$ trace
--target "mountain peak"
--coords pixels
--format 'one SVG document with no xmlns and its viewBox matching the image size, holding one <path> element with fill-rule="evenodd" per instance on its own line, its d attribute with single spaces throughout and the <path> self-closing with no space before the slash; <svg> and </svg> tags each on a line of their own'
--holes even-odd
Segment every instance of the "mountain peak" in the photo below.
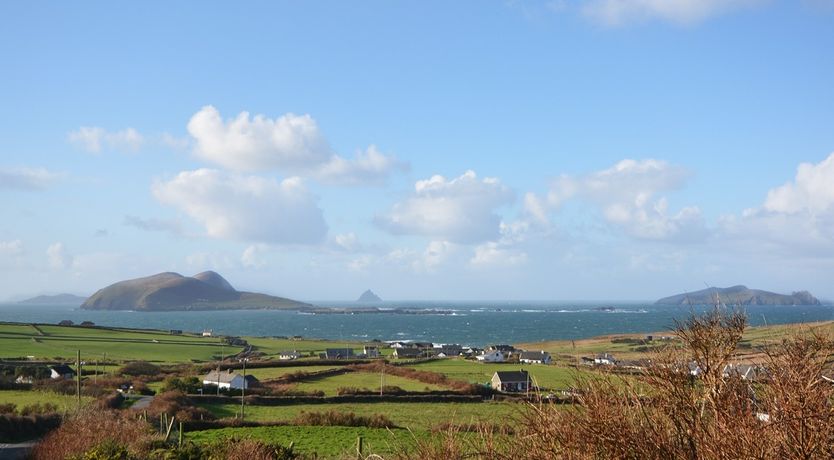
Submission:
<svg viewBox="0 0 834 460">
<path fill-rule="evenodd" d="M 230 283 L 218 273 L 210 270 L 194 275 L 192 278 L 199 280 L 205 283 L 220 289 L 227 291 L 236 291 Z"/>
<path fill-rule="evenodd" d="M 368 289 L 359 297 L 357 301 L 360 302 L 377 302 L 382 301 L 382 299 L 369 289 Z"/>
</svg>

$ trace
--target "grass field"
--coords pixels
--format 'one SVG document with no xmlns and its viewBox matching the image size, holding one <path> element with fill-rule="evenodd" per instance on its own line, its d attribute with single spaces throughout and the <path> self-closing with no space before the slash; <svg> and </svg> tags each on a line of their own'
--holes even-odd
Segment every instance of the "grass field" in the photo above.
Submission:
<svg viewBox="0 0 834 460">
<path fill-rule="evenodd" d="M 322 391 L 328 396 L 333 396 L 337 394 L 337 388 L 344 387 L 366 388 L 376 392 L 380 385 L 380 374 L 359 372 L 351 372 L 345 374 L 307 381 L 299 382 L 296 386 L 299 390 L 308 391 Z M 384 376 L 384 385 L 389 386 L 396 386 L 408 391 L 426 391 L 441 390 L 444 388 L 434 385 L 426 384 L 418 381 L 401 377 L 390 375 Z"/>
<path fill-rule="evenodd" d="M 150 332 L 102 328 L 66 327 L 62 326 L 40 325 L 36 326 L 12 324 L 0 324 L 0 358 L 9 358 L 31 356 L 38 358 L 74 360 L 77 350 L 81 351 L 83 360 L 102 359 L 106 352 L 108 359 L 123 360 L 143 360 L 168 363 L 173 362 L 186 362 L 192 360 L 209 361 L 223 353 L 227 355 L 239 352 L 241 347 L 222 346 L 219 338 L 207 338 L 185 335 L 174 336 L 161 332 Z"/>
<path fill-rule="evenodd" d="M 229 428 L 192 432 L 186 434 L 186 439 L 198 443 L 203 443 L 230 437 L 257 439 L 286 446 L 293 442 L 294 451 L 309 455 L 315 454 L 318 458 L 356 458 L 357 437 L 362 436 L 365 453 L 390 454 L 397 446 L 406 447 L 413 445 L 415 437 L 429 436 L 426 432 L 420 431 L 412 433 L 403 429 L 390 430 L 358 427 L 343 427 L 275 426 L 276 427 Z"/>
<path fill-rule="evenodd" d="M 442 373 L 452 379 L 484 384 L 489 382 L 496 371 L 515 371 L 521 369 L 527 370 L 536 384 L 542 388 L 559 389 L 570 387 L 573 380 L 584 372 L 569 368 L 552 365 L 524 365 L 504 363 L 480 363 L 475 361 L 459 359 L 445 359 L 412 364 L 408 366 L 415 369 Z"/>
<path fill-rule="evenodd" d="M 366 416 L 381 414 L 389 418 L 399 427 L 417 429 L 427 429 L 444 422 L 462 423 L 481 422 L 506 422 L 508 418 L 516 414 L 523 406 L 517 403 L 486 402 L 482 403 L 394 403 L 385 402 L 379 403 L 304 404 L 281 406 L 246 406 L 246 416 L 247 420 L 264 421 L 289 421 L 302 412 L 321 412 L 333 410 L 340 412 L 350 412 Z M 240 406 L 236 404 L 200 404 L 215 415 L 222 418 L 233 417 L 239 413 Z"/>
<path fill-rule="evenodd" d="M 271 379 L 275 379 L 284 375 L 300 371 L 303 372 L 315 372 L 333 369 L 338 366 L 295 366 L 293 367 L 254 368 L 247 368 L 247 375 L 254 375 L 258 380 L 263 381 Z"/>
<path fill-rule="evenodd" d="M 0 404 L 11 403 L 17 405 L 18 410 L 26 406 L 38 403 L 51 403 L 57 405 L 60 411 L 71 411 L 77 408 L 76 396 L 49 392 L 35 391 L 1 390 L 0 393 Z M 82 404 L 86 404 L 93 399 L 82 395 Z"/>
</svg>

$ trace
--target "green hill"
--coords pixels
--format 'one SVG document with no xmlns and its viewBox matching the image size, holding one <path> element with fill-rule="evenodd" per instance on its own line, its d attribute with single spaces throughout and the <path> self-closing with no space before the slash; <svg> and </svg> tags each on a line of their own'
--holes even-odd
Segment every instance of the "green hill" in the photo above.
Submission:
<svg viewBox="0 0 834 460">
<path fill-rule="evenodd" d="M 794 292 L 789 295 L 754 289 L 750 289 L 742 285 L 725 288 L 710 288 L 690 293 L 685 293 L 659 299 L 655 304 L 662 305 L 711 305 L 719 301 L 723 304 L 730 305 L 820 305 L 820 301 L 807 291 Z"/>
</svg>

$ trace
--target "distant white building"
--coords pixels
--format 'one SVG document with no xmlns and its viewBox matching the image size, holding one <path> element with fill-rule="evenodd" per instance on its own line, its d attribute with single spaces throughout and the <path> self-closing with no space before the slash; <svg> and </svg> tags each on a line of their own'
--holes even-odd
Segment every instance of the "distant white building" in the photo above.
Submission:
<svg viewBox="0 0 834 460">
<path fill-rule="evenodd" d="M 212 330 L 204 330 L 202 333 L 202 337 L 212 337 Z"/>
<path fill-rule="evenodd" d="M 601 365 L 616 365 L 616 360 L 612 354 L 608 353 L 599 353 L 594 359 L 594 364 Z"/>
<path fill-rule="evenodd" d="M 76 373 L 72 368 L 65 364 L 55 365 L 49 366 L 50 374 L 50 379 L 71 379 L 75 377 Z"/>
<path fill-rule="evenodd" d="M 505 362 L 506 359 L 504 354 L 499 350 L 491 350 L 493 351 L 488 351 L 480 355 L 476 356 L 476 360 L 480 362 Z"/>
<path fill-rule="evenodd" d="M 525 351 L 521 352 L 519 359 L 520 363 L 533 364 L 550 364 L 552 360 L 550 353 L 543 351 Z"/>
<path fill-rule="evenodd" d="M 246 379 L 241 375 L 230 370 L 224 371 L 213 370 L 203 377 L 203 385 L 210 385 L 217 386 L 221 389 L 248 389 L 251 380 L 248 375 Z"/>
<path fill-rule="evenodd" d="M 279 359 L 282 360 L 295 360 L 301 358 L 302 354 L 295 350 L 291 350 L 293 351 L 282 351 L 279 355 Z"/>
<path fill-rule="evenodd" d="M 363 353 L 364 357 L 369 358 L 376 358 L 380 357 L 379 349 L 377 346 L 373 345 L 367 345 L 363 347 Z"/>
</svg>

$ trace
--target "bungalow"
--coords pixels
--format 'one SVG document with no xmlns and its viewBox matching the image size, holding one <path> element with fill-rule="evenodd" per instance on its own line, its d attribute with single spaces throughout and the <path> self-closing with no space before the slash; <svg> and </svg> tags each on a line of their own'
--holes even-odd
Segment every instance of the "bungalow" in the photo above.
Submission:
<svg viewBox="0 0 834 460">
<path fill-rule="evenodd" d="M 302 357 L 302 354 L 295 350 L 291 350 L 293 351 L 284 351 L 280 352 L 279 356 L 279 360 L 294 360 L 298 359 Z"/>
<path fill-rule="evenodd" d="M 505 355 L 501 351 L 497 350 L 490 351 L 486 351 L 482 354 L 476 356 L 476 360 L 480 362 L 505 362 Z"/>
<path fill-rule="evenodd" d="M 534 364 L 550 364 L 552 360 L 550 353 L 543 351 L 522 351 L 519 359 L 521 363 Z"/>
<path fill-rule="evenodd" d="M 503 392 L 527 392 L 530 388 L 530 377 L 527 371 L 521 370 L 519 371 L 499 371 L 495 372 L 491 380 L 491 387 L 495 390 Z"/>
<path fill-rule="evenodd" d="M 434 344 L 430 342 L 413 342 L 412 345 L 414 348 L 421 349 L 430 349 L 434 347 Z"/>
<path fill-rule="evenodd" d="M 438 354 L 438 355 L 442 354 L 446 356 L 459 356 L 463 351 L 463 346 L 456 344 L 445 344 L 439 346 L 435 345 L 434 349 Z"/>
<path fill-rule="evenodd" d="M 412 343 L 408 342 L 396 341 L 394 342 L 390 342 L 389 344 L 389 348 L 410 348 Z"/>
<path fill-rule="evenodd" d="M 257 379 L 251 375 L 247 375 L 245 379 L 241 374 L 235 373 L 230 369 L 226 371 L 217 370 L 211 371 L 203 377 L 203 385 L 205 386 L 210 385 L 217 386 L 221 389 L 248 389 L 252 385 L 257 383 Z"/>
<path fill-rule="evenodd" d="M 349 348 L 329 348 L 325 350 L 325 353 L 320 354 L 320 359 L 330 360 L 351 359 L 355 357 L 353 349 Z"/>
<path fill-rule="evenodd" d="M 500 351 L 506 355 L 507 354 L 517 351 L 516 348 L 510 345 L 502 344 L 499 344 L 495 345 L 488 346 L 486 350 L 489 351 Z"/>
<path fill-rule="evenodd" d="M 212 337 L 213 330 L 203 330 L 202 335 L 202 337 Z"/>
<path fill-rule="evenodd" d="M 71 379 L 75 377 L 76 373 L 72 368 L 65 364 L 48 366 L 50 372 L 50 379 Z"/>
<path fill-rule="evenodd" d="M 594 359 L 594 363 L 597 365 L 616 365 L 616 360 L 612 354 L 608 353 L 599 353 Z"/>
<path fill-rule="evenodd" d="M 398 359 L 413 359 L 422 357 L 424 355 L 423 351 L 417 349 L 409 348 L 398 348 L 393 352 L 393 356 Z"/>
</svg>

